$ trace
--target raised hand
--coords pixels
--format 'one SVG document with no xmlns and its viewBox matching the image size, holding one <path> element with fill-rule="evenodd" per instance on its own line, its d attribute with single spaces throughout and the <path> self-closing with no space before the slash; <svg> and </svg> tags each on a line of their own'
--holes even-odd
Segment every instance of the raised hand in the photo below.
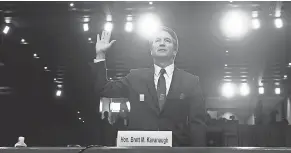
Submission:
<svg viewBox="0 0 291 153">
<path fill-rule="evenodd" d="M 96 53 L 97 55 L 101 54 L 105 54 L 106 52 L 112 45 L 116 40 L 112 40 L 110 43 L 111 32 L 107 31 L 103 31 L 101 36 L 101 40 L 99 34 L 97 36 L 97 40 L 95 48 L 96 48 Z"/>
</svg>

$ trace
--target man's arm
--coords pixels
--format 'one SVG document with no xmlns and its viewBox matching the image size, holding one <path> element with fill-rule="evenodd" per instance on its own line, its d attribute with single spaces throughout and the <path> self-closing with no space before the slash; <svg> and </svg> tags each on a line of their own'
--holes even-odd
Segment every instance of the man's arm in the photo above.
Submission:
<svg viewBox="0 0 291 153">
<path fill-rule="evenodd" d="M 123 78 L 117 81 L 111 81 L 107 80 L 107 74 L 105 58 L 105 54 L 109 49 L 115 41 L 116 40 L 112 40 L 110 43 L 111 32 L 107 31 L 103 31 L 100 39 L 99 33 L 97 36 L 97 40 L 95 48 L 96 48 L 96 57 L 94 60 L 94 64 L 91 65 L 94 76 L 95 86 L 95 91 L 100 94 L 101 97 L 116 98 L 128 98 L 129 86 L 129 81 L 130 74 Z"/>
<path fill-rule="evenodd" d="M 130 74 L 129 74 L 121 79 L 116 81 L 110 81 L 107 79 L 107 75 L 106 66 L 105 60 L 97 60 L 99 61 L 94 60 L 94 64 L 91 65 L 93 72 L 94 79 L 95 85 L 95 92 L 100 93 L 98 94 L 102 97 L 113 98 L 128 98 L 129 82 L 128 80 L 130 76 Z"/>
<path fill-rule="evenodd" d="M 201 147 L 206 146 L 206 132 L 205 115 L 206 115 L 205 108 L 205 103 L 199 81 L 199 77 L 196 77 L 194 83 L 195 81 L 195 84 L 193 88 L 194 93 L 192 95 L 190 103 L 189 119 L 190 125 L 192 144 L 192 146 L 196 146 Z"/>
</svg>

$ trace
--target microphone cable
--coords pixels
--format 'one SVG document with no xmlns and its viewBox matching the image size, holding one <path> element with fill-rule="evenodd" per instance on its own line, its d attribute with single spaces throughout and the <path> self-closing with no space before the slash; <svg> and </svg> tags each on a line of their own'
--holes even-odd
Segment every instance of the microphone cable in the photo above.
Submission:
<svg viewBox="0 0 291 153">
<path fill-rule="evenodd" d="M 100 147 L 105 147 L 101 145 L 90 145 L 88 146 L 87 146 L 79 151 L 78 153 L 82 153 L 86 151 L 88 149 L 93 148 L 97 147 L 95 148 Z"/>
</svg>

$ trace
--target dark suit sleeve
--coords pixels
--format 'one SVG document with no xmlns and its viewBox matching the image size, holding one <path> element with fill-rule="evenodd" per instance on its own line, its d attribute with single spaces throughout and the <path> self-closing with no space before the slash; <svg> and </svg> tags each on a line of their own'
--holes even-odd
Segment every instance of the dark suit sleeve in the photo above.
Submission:
<svg viewBox="0 0 291 153">
<path fill-rule="evenodd" d="M 129 74 L 121 79 L 116 81 L 111 81 L 107 80 L 107 74 L 105 61 L 100 61 L 102 62 L 92 63 L 91 62 L 91 66 L 95 84 L 95 92 L 96 92 L 101 96 L 99 97 L 116 98 L 128 98 L 129 88 L 129 82 L 130 74 Z"/>
<path fill-rule="evenodd" d="M 206 134 L 205 115 L 206 115 L 205 110 L 205 101 L 203 97 L 202 90 L 199 81 L 199 77 L 195 76 L 194 86 L 192 91 L 194 92 L 191 97 L 190 104 L 189 118 L 191 134 L 192 144 L 192 146 L 197 146 L 201 147 L 206 146 Z"/>
</svg>

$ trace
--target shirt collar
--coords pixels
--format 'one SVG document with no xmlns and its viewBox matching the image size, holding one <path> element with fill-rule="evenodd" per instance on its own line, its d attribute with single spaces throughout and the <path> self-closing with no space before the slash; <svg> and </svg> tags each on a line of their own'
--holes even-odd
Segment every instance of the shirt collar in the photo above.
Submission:
<svg viewBox="0 0 291 153">
<path fill-rule="evenodd" d="M 172 64 L 166 67 L 165 68 L 166 74 L 169 76 L 173 74 L 174 68 L 174 63 L 172 63 Z M 155 75 L 158 76 L 160 75 L 160 71 L 162 68 L 155 64 L 154 65 Z"/>
</svg>

